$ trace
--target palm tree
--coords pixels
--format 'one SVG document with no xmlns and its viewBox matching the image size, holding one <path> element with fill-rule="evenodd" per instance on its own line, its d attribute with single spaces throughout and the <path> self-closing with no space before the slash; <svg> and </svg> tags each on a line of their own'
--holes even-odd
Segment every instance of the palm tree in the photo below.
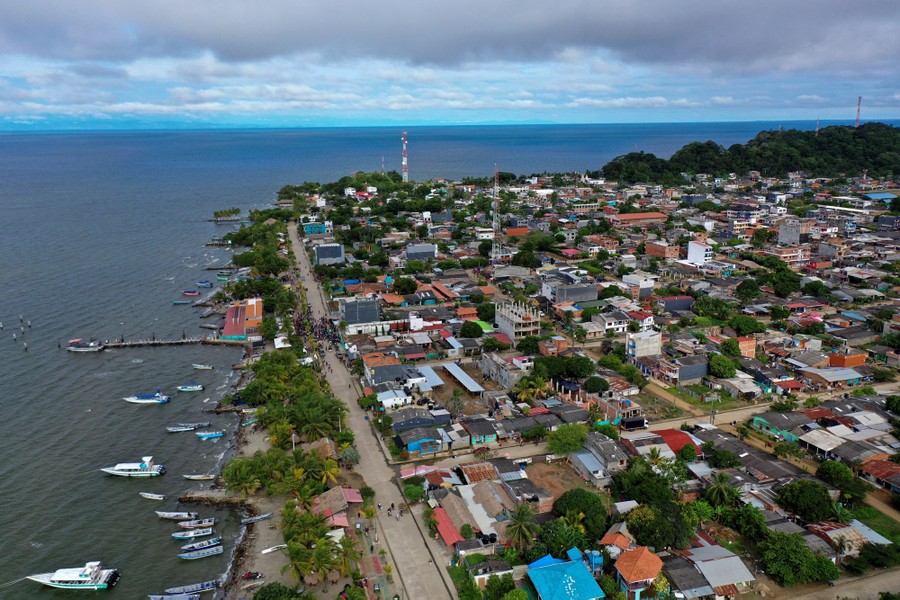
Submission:
<svg viewBox="0 0 900 600">
<path fill-rule="evenodd" d="M 310 567 L 307 573 L 317 576 L 320 580 L 325 581 L 328 573 L 338 567 L 337 549 L 337 545 L 333 538 L 325 536 L 318 539 L 311 551 L 310 560 Z"/>
<path fill-rule="evenodd" d="M 337 477 L 341 474 L 341 470 L 337 462 L 333 459 L 326 459 L 322 465 L 322 470 L 321 481 L 326 484 L 330 481 L 332 483 L 337 483 Z"/>
<path fill-rule="evenodd" d="M 357 562 L 361 559 L 362 555 L 358 548 L 354 539 L 349 536 L 345 536 L 341 538 L 339 545 L 340 571 L 342 576 L 346 576 L 355 566 Z"/>
<path fill-rule="evenodd" d="M 370 502 L 363 506 L 362 513 L 364 517 L 368 522 L 370 526 L 371 526 L 377 514 L 375 506 Z"/>
<path fill-rule="evenodd" d="M 581 533 L 585 533 L 586 530 L 584 524 L 585 514 L 582 512 L 575 509 L 569 509 L 561 518 L 568 526 L 581 532 Z"/>
<path fill-rule="evenodd" d="M 290 569 L 291 574 L 295 580 L 300 581 L 304 573 L 307 573 L 312 567 L 311 560 L 311 552 L 305 545 L 298 543 L 288 542 L 287 554 L 289 562 L 281 568 L 281 574 Z"/>
<path fill-rule="evenodd" d="M 660 464 L 663 458 L 660 451 L 658 447 L 651 447 L 646 457 L 647 461 L 650 465 L 656 466 Z"/>
<path fill-rule="evenodd" d="M 537 376 L 529 376 L 521 379 L 517 384 L 515 388 L 519 399 L 524 402 L 529 402 L 546 396 L 549 391 L 549 383 L 541 377 Z"/>
<path fill-rule="evenodd" d="M 540 526 L 534 521 L 534 512 L 528 504 L 523 503 L 515 508 L 509 515 L 509 519 L 507 527 L 507 536 L 511 544 L 518 549 L 526 549 L 540 530 Z"/>
<path fill-rule="evenodd" d="M 834 543 L 836 554 L 836 564 L 840 566 L 845 553 L 850 550 L 852 546 L 847 538 L 843 536 L 839 536 L 834 539 Z"/>
<path fill-rule="evenodd" d="M 223 477 L 226 483 L 226 488 L 230 491 L 237 491 L 242 498 L 255 493 L 263 486 L 256 474 L 256 469 L 254 463 L 248 459 L 237 459 L 230 462 L 223 470 Z"/>
<path fill-rule="evenodd" d="M 705 496 L 708 502 L 714 506 L 732 505 L 737 500 L 738 494 L 737 490 L 730 486 L 731 478 L 726 472 L 717 472 L 713 478 L 712 482 L 705 492 Z"/>
<path fill-rule="evenodd" d="M 354 586 L 349 588 L 346 592 L 347 600 L 367 600 L 367 595 L 364 589 L 359 587 Z"/>
</svg>

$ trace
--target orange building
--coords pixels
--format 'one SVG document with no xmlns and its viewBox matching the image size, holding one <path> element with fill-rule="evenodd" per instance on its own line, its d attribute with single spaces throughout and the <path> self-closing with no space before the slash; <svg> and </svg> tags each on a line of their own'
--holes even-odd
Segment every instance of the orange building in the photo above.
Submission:
<svg viewBox="0 0 900 600">
<path fill-rule="evenodd" d="M 834 352 L 829 355 L 829 367 L 853 367 L 862 366 L 865 364 L 866 354 L 865 352 L 853 350 L 849 350 L 844 352 Z"/>
</svg>

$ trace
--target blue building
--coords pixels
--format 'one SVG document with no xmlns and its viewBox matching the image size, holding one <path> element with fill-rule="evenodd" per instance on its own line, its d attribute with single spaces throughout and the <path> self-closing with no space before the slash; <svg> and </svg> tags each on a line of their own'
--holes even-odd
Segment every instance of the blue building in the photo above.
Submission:
<svg viewBox="0 0 900 600">
<path fill-rule="evenodd" d="M 527 573 L 537 593 L 540 600 L 599 600 L 605 598 L 605 594 L 592 575 L 587 565 L 580 559 L 565 561 L 559 560 L 548 555 L 530 564 Z M 576 548 L 568 552 L 570 557 L 580 557 L 580 553 Z"/>
</svg>

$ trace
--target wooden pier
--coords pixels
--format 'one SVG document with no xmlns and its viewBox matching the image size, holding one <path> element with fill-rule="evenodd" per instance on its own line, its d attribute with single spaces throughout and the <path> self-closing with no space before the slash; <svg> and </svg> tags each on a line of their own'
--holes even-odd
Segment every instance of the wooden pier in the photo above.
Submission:
<svg viewBox="0 0 900 600">
<path fill-rule="evenodd" d="M 245 347 L 249 347 L 249 342 L 242 340 L 225 340 L 217 338 L 195 337 L 185 337 L 174 339 L 159 339 L 155 338 L 132 340 L 122 340 L 122 339 L 102 342 L 105 348 L 130 348 L 154 346 L 174 346 L 198 344 Z"/>
</svg>

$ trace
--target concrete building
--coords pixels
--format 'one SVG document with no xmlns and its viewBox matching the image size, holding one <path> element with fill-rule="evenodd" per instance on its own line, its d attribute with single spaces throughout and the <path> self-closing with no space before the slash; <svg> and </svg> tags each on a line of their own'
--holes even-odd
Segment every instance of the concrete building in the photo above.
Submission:
<svg viewBox="0 0 900 600">
<path fill-rule="evenodd" d="M 315 246 L 315 263 L 318 265 L 328 265 L 343 264 L 345 260 L 344 248 L 342 244 L 332 243 L 334 244 L 324 244 Z"/>
<path fill-rule="evenodd" d="M 530 373 L 534 365 L 533 358 L 526 356 L 505 358 L 495 353 L 482 353 L 479 362 L 479 367 L 484 377 L 497 382 L 501 389 L 511 389 L 524 377 Z"/>
<path fill-rule="evenodd" d="M 657 356 L 661 354 L 662 350 L 661 341 L 663 336 L 657 331 L 649 330 L 636 333 L 626 333 L 626 356 L 632 360 L 643 357 L 650 356 Z"/>
<path fill-rule="evenodd" d="M 539 311 L 531 306 L 520 303 L 505 302 L 496 305 L 495 321 L 499 330 L 513 340 L 517 341 L 527 336 L 539 336 L 541 329 Z"/>
<path fill-rule="evenodd" d="M 562 279 L 554 278 L 547 278 L 542 283 L 542 295 L 550 300 L 551 303 L 592 301 L 597 300 L 598 294 L 596 283 L 583 283 L 567 284 Z"/>
<path fill-rule="evenodd" d="M 687 262 L 697 265 L 702 265 L 713 259 L 713 250 L 711 246 L 701 243 L 692 241 L 688 243 L 688 247 Z"/>
<path fill-rule="evenodd" d="M 365 299 L 359 298 L 342 300 L 339 305 L 341 320 L 350 325 L 362 323 L 373 323 L 380 321 L 380 299 L 375 298 L 371 299 Z"/>
<path fill-rule="evenodd" d="M 809 242 L 809 231 L 810 227 L 808 222 L 796 220 L 789 220 L 778 225 L 778 236 L 777 240 L 779 245 L 797 245 Z"/>
<path fill-rule="evenodd" d="M 671 245 L 664 241 L 647 241 L 645 244 L 645 253 L 647 256 L 667 259 L 675 259 L 679 258 L 680 247 L 676 245 Z"/>
<path fill-rule="evenodd" d="M 426 261 L 435 259 L 437 255 L 437 246 L 434 244 L 427 244 L 412 244 L 406 247 L 407 260 L 415 260 Z"/>
</svg>

